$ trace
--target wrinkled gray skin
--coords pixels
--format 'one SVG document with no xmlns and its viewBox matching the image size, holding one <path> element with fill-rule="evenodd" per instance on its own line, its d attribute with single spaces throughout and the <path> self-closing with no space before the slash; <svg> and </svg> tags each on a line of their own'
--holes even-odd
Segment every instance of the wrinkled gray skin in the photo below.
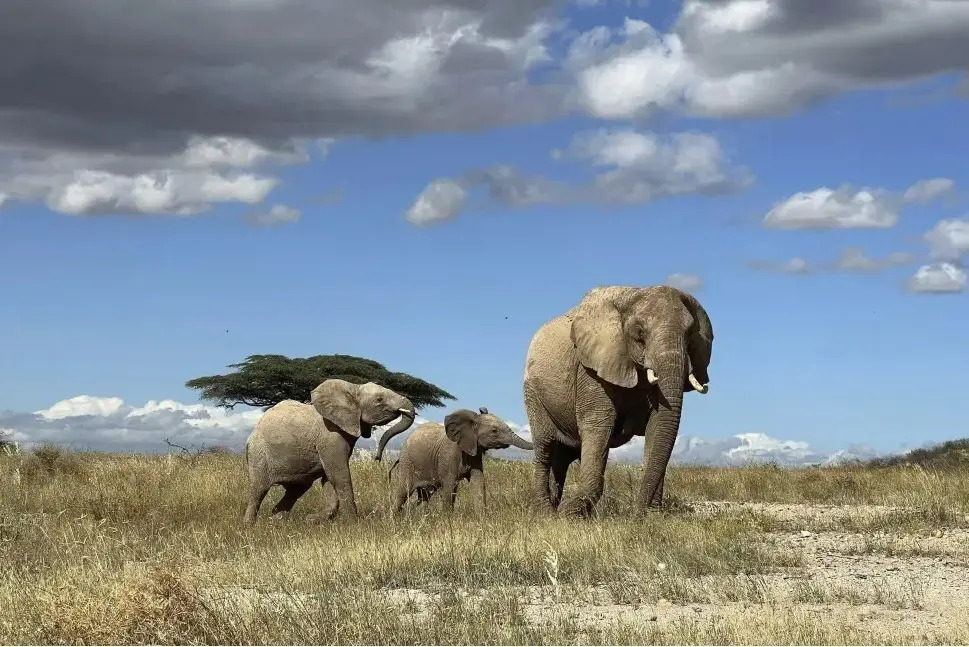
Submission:
<svg viewBox="0 0 969 647">
<path fill-rule="evenodd" d="M 317 386 L 311 393 L 311 405 L 292 400 L 285 400 L 266 410 L 246 442 L 246 459 L 250 482 L 249 502 L 244 519 L 246 525 L 254 524 L 260 505 L 273 484 L 285 487 L 285 494 L 272 510 L 273 517 L 285 517 L 299 498 L 319 479 L 322 486 L 330 482 L 339 500 L 325 511 L 322 518 L 330 518 L 339 511 L 348 516 L 356 516 L 357 512 L 348 460 L 359 437 L 370 438 L 372 427 L 387 424 L 400 416 L 400 420 L 388 433 L 395 429 L 404 430 L 412 425 L 415 415 L 414 407 L 408 399 L 391 390 L 373 383 L 355 384 L 340 379 L 329 379 Z"/>
<path fill-rule="evenodd" d="M 492 414 L 484 407 L 477 412 L 466 409 L 456 410 L 445 417 L 444 424 L 426 423 L 417 427 L 404 442 L 399 455 L 391 465 L 387 480 L 391 481 L 394 499 L 393 512 L 399 513 L 411 494 L 417 491 L 421 501 L 427 501 L 434 491 L 441 490 L 444 510 L 452 511 L 460 480 L 468 480 L 473 488 L 480 490 L 481 509 L 485 510 L 486 498 L 483 465 L 484 453 L 491 449 L 502 449 L 512 446 L 531 451 L 533 445 L 516 435 L 504 421 Z"/>
<path fill-rule="evenodd" d="M 608 449 L 628 443 L 634 435 L 645 436 L 644 473 L 638 504 L 642 512 L 661 505 L 665 473 L 678 431 L 684 392 L 694 390 L 706 393 L 714 333 L 708 314 L 693 296 L 668 286 L 635 287 L 609 286 L 590 290 L 577 306 L 541 326 L 531 340 L 527 354 L 523 388 L 524 402 L 534 445 L 534 487 L 537 507 L 549 511 L 558 509 L 568 468 L 573 461 L 579 459 L 579 487 L 575 497 L 561 505 L 564 514 L 589 515 L 602 494 Z"/>
</svg>

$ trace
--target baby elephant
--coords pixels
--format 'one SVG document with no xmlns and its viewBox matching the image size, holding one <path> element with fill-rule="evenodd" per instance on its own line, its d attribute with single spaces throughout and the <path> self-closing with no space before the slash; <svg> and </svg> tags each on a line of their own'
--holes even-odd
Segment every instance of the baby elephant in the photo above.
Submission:
<svg viewBox="0 0 969 647">
<path fill-rule="evenodd" d="M 444 424 L 425 423 L 417 427 L 404 442 L 399 455 L 389 468 L 388 481 L 392 481 L 396 467 L 396 487 L 391 487 L 395 498 L 393 512 L 398 514 L 413 492 L 417 491 L 421 501 L 425 501 L 438 489 L 442 490 L 444 508 L 448 511 L 452 510 L 460 480 L 467 480 L 480 489 L 482 506 L 487 502 L 483 473 L 483 461 L 485 452 L 490 449 L 502 449 L 512 446 L 532 451 L 532 444 L 516 435 L 505 422 L 482 407 L 480 413 L 465 409 L 456 410 L 445 417 Z"/>
</svg>

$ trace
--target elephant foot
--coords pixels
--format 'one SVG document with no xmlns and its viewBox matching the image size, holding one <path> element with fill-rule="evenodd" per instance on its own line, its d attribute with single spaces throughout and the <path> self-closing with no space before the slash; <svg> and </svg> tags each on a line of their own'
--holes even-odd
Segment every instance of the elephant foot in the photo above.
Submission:
<svg viewBox="0 0 969 647">
<path fill-rule="evenodd" d="M 536 515 L 545 516 L 555 516 L 558 511 L 558 506 L 546 501 L 537 501 L 532 504 L 532 510 Z"/>
<path fill-rule="evenodd" d="M 595 503 L 589 499 L 581 497 L 577 497 L 563 503 L 560 508 L 560 512 L 563 516 L 579 518 L 590 518 L 594 513 Z"/>
</svg>

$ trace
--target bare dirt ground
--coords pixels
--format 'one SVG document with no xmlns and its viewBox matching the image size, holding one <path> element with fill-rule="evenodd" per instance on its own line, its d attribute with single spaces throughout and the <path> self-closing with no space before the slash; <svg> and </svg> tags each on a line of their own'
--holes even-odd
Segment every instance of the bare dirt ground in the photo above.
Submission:
<svg viewBox="0 0 969 647">
<path fill-rule="evenodd" d="M 889 506 L 750 503 L 708 501 L 695 503 L 692 515 L 710 517 L 725 514 L 752 514 L 782 529 L 763 532 L 763 542 L 798 554 L 801 564 L 766 575 L 710 576 L 680 579 L 669 595 L 650 603 L 624 600 L 623 585 L 577 589 L 551 585 L 479 590 L 445 590 L 391 589 L 383 591 L 388 601 L 402 610 L 402 621 L 420 621 L 437 605 L 505 596 L 510 609 L 528 624 L 537 627 L 566 623 L 576 628 L 579 643 L 617 624 L 652 625 L 659 635 L 722 637 L 729 642 L 736 636 L 770 635 L 772 626 L 849 626 L 869 637 L 872 643 L 959 641 L 969 621 L 969 529 L 958 528 L 910 531 L 888 529 L 850 531 L 843 528 L 870 525 L 884 529 L 886 519 L 905 510 Z M 238 607 L 292 604 L 294 600 L 246 589 L 211 591 L 220 602 Z M 812 634 L 807 630 L 804 640 L 812 643 Z M 656 564 L 658 574 L 665 565 Z"/>
</svg>

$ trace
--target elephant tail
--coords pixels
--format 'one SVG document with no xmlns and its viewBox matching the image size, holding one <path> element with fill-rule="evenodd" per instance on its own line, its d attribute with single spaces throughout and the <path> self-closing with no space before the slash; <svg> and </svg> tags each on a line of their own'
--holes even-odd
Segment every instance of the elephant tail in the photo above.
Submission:
<svg viewBox="0 0 969 647">
<path fill-rule="evenodd" d="M 391 464 L 388 473 L 387 479 L 389 484 L 390 484 L 392 476 L 393 471 L 398 465 L 400 461 L 399 455 Z"/>
</svg>

